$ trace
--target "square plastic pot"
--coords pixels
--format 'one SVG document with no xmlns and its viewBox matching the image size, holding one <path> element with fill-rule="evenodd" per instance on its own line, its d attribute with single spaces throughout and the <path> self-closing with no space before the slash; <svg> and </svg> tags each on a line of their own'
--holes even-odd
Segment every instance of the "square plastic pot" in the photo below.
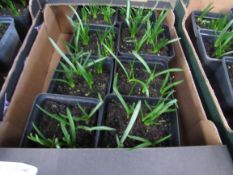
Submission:
<svg viewBox="0 0 233 175">
<path fill-rule="evenodd" d="M 70 105 L 77 105 L 78 103 L 81 105 L 87 106 L 94 107 L 99 103 L 99 100 L 91 98 L 86 98 L 70 96 L 61 95 L 51 94 L 47 94 L 46 93 L 38 95 L 34 102 L 32 109 L 28 118 L 28 120 L 22 138 L 21 137 L 20 147 L 34 147 L 35 145 L 32 141 L 28 140 L 27 137 L 31 132 L 35 132 L 32 124 L 33 122 L 36 126 L 37 123 L 40 119 L 41 114 L 44 113 L 35 105 L 43 106 L 43 104 L 47 101 L 52 101 L 57 102 L 61 104 Z M 95 138 L 93 141 L 93 147 L 95 147 L 95 146 L 98 141 L 96 135 L 98 133 L 95 133 Z M 98 112 L 95 117 L 96 117 L 96 124 L 98 123 L 99 119 L 99 110 Z"/>
<path fill-rule="evenodd" d="M 7 24 L 8 26 L 7 30 L 5 32 L 0 41 L 0 65 L 1 69 L 9 70 L 12 64 L 14 59 L 17 54 L 20 47 L 21 43 L 19 36 L 15 27 L 14 19 L 10 17 L 0 17 L 0 24 Z"/>
<path fill-rule="evenodd" d="M 180 139 L 179 124 L 179 120 L 177 112 L 173 112 L 166 115 L 169 115 L 169 118 L 171 123 L 171 127 L 169 133 L 173 135 L 171 136 L 173 137 L 169 138 L 168 143 L 169 146 L 179 146 L 180 144 Z M 105 100 L 104 101 L 104 105 L 101 112 L 101 117 L 99 117 L 103 120 L 98 122 L 102 122 L 98 124 L 100 125 L 104 125 L 106 126 L 105 122 L 107 115 L 108 104 L 111 99 L 113 99 L 118 100 L 117 96 L 111 94 L 111 95 L 106 96 Z M 145 100 L 150 104 L 154 105 L 158 102 L 159 98 L 151 98 L 139 97 L 123 96 L 123 97 L 126 101 L 127 102 L 137 102 L 140 100 L 144 101 Z M 98 147 L 104 147 L 104 145 L 102 143 L 103 139 L 104 131 L 97 131 L 97 137 L 99 142 L 98 143 Z"/>
<path fill-rule="evenodd" d="M 221 99 L 221 104 L 223 107 L 223 108 L 227 110 L 228 109 L 233 108 L 233 89 L 230 78 L 228 70 L 228 65 L 229 63 L 233 65 L 233 57 L 224 57 L 222 61 L 222 63 L 216 71 L 214 75 L 215 78 L 217 82 L 216 84 L 213 84 L 219 88 L 219 93 L 218 91 L 219 96 Z"/>
<path fill-rule="evenodd" d="M 205 70 L 206 70 L 208 74 L 211 74 L 216 71 L 216 69 L 220 66 L 221 62 L 221 58 L 214 58 L 208 55 L 204 42 L 205 39 L 207 39 L 215 41 L 217 37 L 213 31 L 201 29 L 198 33 L 197 38 L 197 47 L 199 52 L 200 58 Z"/>
<path fill-rule="evenodd" d="M 202 12 L 200 11 L 193 11 L 191 14 L 191 19 L 194 35 L 195 33 L 195 37 L 198 37 L 198 32 L 201 30 L 199 29 L 203 29 L 203 28 L 199 26 L 196 22 L 196 18 L 199 17 Z M 218 13 L 214 13 L 210 12 L 203 18 L 209 20 L 217 19 L 223 16 L 223 14 Z M 205 27 L 205 30 L 208 30 L 212 31 L 214 30 L 206 29 Z"/>
<path fill-rule="evenodd" d="M 114 65 L 113 59 L 109 58 L 108 58 L 104 61 L 103 65 L 103 69 L 108 70 L 109 72 L 109 80 L 107 85 L 107 89 L 106 90 L 105 95 L 109 94 L 111 89 L 113 77 Z M 48 90 L 48 93 L 53 93 L 54 95 L 54 93 L 56 82 L 51 80 Z M 54 71 L 54 74 L 52 79 L 55 79 L 59 77 L 59 72 Z M 61 69 L 61 65 L 59 64 L 57 68 L 57 69 Z M 98 57 L 92 57 L 92 59 L 96 59 Z M 67 94 L 61 94 L 64 95 L 69 95 Z"/>
<path fill-rule="evenodd" d="M 146 61 L 153 62 L 160 61 L 168 64 L 175 56 L 175 51 L 173 46 L 172 43 L 168 45 L 169 49 L 169 55 L 167 56 L 153 54 L 141 53 L 139 51 L 139 53 L 145 60 Z M 120 31 L 118 37 L 117 50 L 119 55 L 122 56 L 130 58 L 134 58 L 133 54 L 125 52 L 122 51 L 120 46 L 121 44 L 121 40 L 122 30 L 124 26 L 126 26 L 125 22 L 120 25 Z M 168 37 L 169 41 L 171 39 L 170 32 L 168 26 L 164 25 L 163 26 L 164 30 L 165 29 L 164 33 L 167 39 Z"/>
<path fill-rule="evenodd" d="M 156 69 L 160 71 L 166 70 L 168 67 L 169 66 L 165 63 L 160 61 L 156 61 L 152 62 L 147 62 L 147 63 L 151 70 L 153 70 L 156 65 Z M 118 58 L 120 59 L 122 64 L 124 65 L 125 64 L 129 64 L 133 62 L 135 67 L 139 67 L 139 66 L 144 68 L 143 64 L 140 62 L 135 58 L 130 58 L 121 56 L 121 57 Z M 117 62 L 115 64 L 114 70 L 114 74 L 115 76 L 119 67 L 121 70 L 121 68 Z M 122 95 L 129 95 L 127 94 L 123 94 L 125 93 L 121 92 Z M 118 84 L 120 81 L 119 76 L 118 78 Z M 146 95 L 144 94 L 142 95 L 140 96 L 142 97 Z M 111 89 L 112 94 L 113 93 L 113 89 Z M 135 74 L 137 73 L 136 71 Z M 114 80 L 114 77 L 113 78 Z"/>
<path fill-rule="evenodd" d="M 84 24 L 88 26 L 89 26 L 89 31 L 90 33 L 101 32 L 105 32 L 103 31 L 107 30 L 111 28 L 114 28 L 115 34 L 115 42 L 114 40 L 115 46 L 115 52 L 114 52 L 117 56 L 117 47 L 118 39 L 119 31 L 119 27 L 118 23 L 116 26 L 110 26 L 104 25 L 106 26 L 101 25 L 97 25 L 93 24 L 92 25 L 88 24 Z M 74 34 L 71 40 L 70 39 L 70 43 L 71 45 L 74 39 Z M 99 55 L 92 54 L 92 56 L 96 57 Z M 96 49 L 98 48 L 97 45 L 97 43 L 95 43 L 96 45 Z M 99 49 L 103 49 L 103 46 L 99 46 L 102 47 Z"/>
</svg>

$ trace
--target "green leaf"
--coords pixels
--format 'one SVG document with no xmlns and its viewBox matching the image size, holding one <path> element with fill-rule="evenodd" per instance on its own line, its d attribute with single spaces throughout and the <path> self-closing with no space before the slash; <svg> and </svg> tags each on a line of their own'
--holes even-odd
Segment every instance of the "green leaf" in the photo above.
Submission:
<svg viewBox="0 0 233 175">
<path fill-rule="evenodd" d="M 136 59 L 137 58 L 140 62 L 145 68 L 148 73 L 151 74 L 151 70 L 147 63 L 145 61 L 137 52 L 134 51 L 132 52 Z"/>
</svg>

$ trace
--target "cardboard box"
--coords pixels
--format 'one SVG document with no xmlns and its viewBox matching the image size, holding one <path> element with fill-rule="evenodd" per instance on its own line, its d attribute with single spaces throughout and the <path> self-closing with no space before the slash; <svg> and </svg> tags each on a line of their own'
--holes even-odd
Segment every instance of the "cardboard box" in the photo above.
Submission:
<svg viewBox="0 0 233 175">
<path fill-rule="evenodd" d="M 53 73 L 59 61 L 60 57 L 54 50 L 48 39 L 48 36 L 52 37 L 62 48 L 61 41 L 70 39 L 72 35 L 72 29 L 65 15 L 71 15 L 71 11 L 67 6 L 57 5 L 46 5 L 44 12 L 44 22 L 33 45 L 20 78 L 13 96 L 8 110 L 3 121 L 0 126 L 0 144 L 3 146 L 17 146 L 23 132 L 27 118 L 32 106 L 33 101 L 38 94 L 42 92 L 46 92 Z M 179 42 L 173 45 L 175 46 L 176 56 L 169 67 L 178 67 L 183 68 L 184 72 L 175 74 L 175 79 L 182 79 L 185 81 L 176 88 L 176 96 L 179 102 L 179 112 L 182 141 L 182 145 L 217 145 L 222 143 L 214 124 L 210 121 L 207 118 L 196 89 L 192 76 L 185 57 Z M 174 24 L 175 16 L 171 10 L 166 21 L 170 28 L 172 38 L 176 38 L 177 36 Z M 141 5 L 137 1 L 136 5 Z"/>
<path fill-rule="evenodd" d="M 213 3 L 214 7 L 213 12 L 228 13 L 233 6 L 233 1 L 225 0 L 217 1 L 219 0 L 202 0 L 198 1 L 191 1 L 186 9 L 183 3 L 179 2 L 176 7 L 175 11 L 176 19 L 176 27 L 179 35 L 182 39 L 181 42 L 188 61 L 190 66 L 203 103 L 206 112 L 208 117 L 213 121 L 214 121 L 217 126 L 222 138 L 224 143 L 228 145 L 233 156 L 233 131 L 228 124 L 214 92 L 201 64 L 200 60 L 192 42 L 188 31 L 192 30 L 191 27 L 191 22 L 190 15 L 192 11 L 197 10 L 201 10 L 206 7 L 209 3 Z"/>
</svg>

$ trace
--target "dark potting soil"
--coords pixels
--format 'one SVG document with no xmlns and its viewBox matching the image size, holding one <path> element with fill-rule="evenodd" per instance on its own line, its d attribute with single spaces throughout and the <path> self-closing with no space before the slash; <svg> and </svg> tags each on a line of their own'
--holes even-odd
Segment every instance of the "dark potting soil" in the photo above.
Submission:
<svg viewBox="0 0 233 175">
<path fill-rule="evenodd" d="M 118 85 L 117 85 L 119 92 L 123 95 L 143 96 L 147 96 L 142 92 L 143 88 L 140 84 L 137 84 L 134 86 L 135 83 L 129 83 L 125 74 L 121 67 L 118 65 L 117 69 L 118 75 Z M 150 97 L 159 97 L 160 95 L 160 88 L 162 84 L 163 78 L 164 77 L 160 76 L 154 79 L 150 85 L 149 90 Z M 134 74 L 135 78 L 144 82 L 148 80 L 149 76 L 149 75 L 145 70 L 143 66 L 134 64 Z M 123 64 L 127 71 L 128 72 L 130 72 L 130 65 L 129 63 L 125 64 L 127 63 Z M 156 68 L 157 72 L 162 71 L 161 66 L 157 65 Z M 150 67 L 152 71 L 153 69 L 154 71 L 154 67 Z"/>
<path fill-rule="evenodd" d="M 98 47 L 97 42 L 98 44 L 98 38 L 95 32 L 91 31 L 89 34 L 90 38 L 88 45 L 85 45 L 81 44 L 80 47 L 84 52 L 91 51 L 92 55 L 97 55 L 98 53 Z"/>
<path fill-rule="evenodd" d="M 1 39 L 5 33 L 8 28 L 9 24 L 5 23 L 0 23 L 0 41 Z"/>
<path fill-rule="evenodd" d="M 204 39 L 203 40 L 204 44 L 207 54 L 208 55 L 213 58 L 215 58 L 214 52 L 215 52 L 214 44 L 215 42 L 215 38 L 214 37 L 210 37 L 206 36 L 202 38 Z M 229 55 L 229 56 L 233 56 L 231 55 L 233 54 Z M 233 48 L 233 44 L 232 47 L 230 48 Z M 227 52 L 230 51 L 229 49 Z"/>
<path fill-rule="evenodd" d="M 95 68 L 91 68 L 88 70 L 93 76 L 93 87 L 94 88 L 90 89 L 87 83 L 83 77 L 79 76 L 74 76 L 75 83 L 75 87 L 73 89 L 68 86 L 67 84 L 63 83 L 59 83 L 55 81 L 52 83 L 55 83 L 55 87 L 53 93 L 60 94 L 70 95 L 74 96 L 78 96 L 93 97 L 97 98 L 98 97 L 98 93 L 100 93 L 102 97 L 104 97 L 106 93 L 108 87 L 108 83 L 110 78 L 110 74 L 109 70 L 105 69 L 104 68 L 102 74 L 98 74 L 96 69 Z M 60 73 L 58 76 L 59 79 L 66 79 L 66 77 L 64 73 Z"/>
<path fill-rule="evenodd" d="M 50 138 L 53 139 L 57 137 L 60 140 L 62 140 L 63 135 L 59 124 L 56 120 L 52 119 L 41 111 L 39 116 L 35 124 L 44 135 L 46 138 Z M 66 108 L 68 107 L 70 110 L 73 116 L 80 116 L 83 114 L 80 110 L 77 105 L 68 105 L 53 101 L 49 100 L 47 101 L 46 101 L 42 107 L 47 111 L 53 114 L 62 114 L 66 115 Z M 89 132 L 82 130 L 78 130 L 76 140 L 77 142 L 76 147 L 89 148 L 94 146 L 95 134 L 95 132 Z M 96 126 L 97 120 L 97 116 L 93 116 L 91 120 L 87 123 L 83 121 L 76 122 L 77 126 L 79 125 L 92 126 Z M 80 104 L 84 109 L 86 112 L 90 112 L 92 108 L 89 106 L 85 106 L 81 104 Z M 37 145 L 34 143 L 31 144 L 36 147 L 42 147 L 39 145 Z"/>
<path fill-rule="evenodd" d="M 107 126 L 111 127 L 116 129 L 116 132 L 105 132 L 104 131 L 101 145 L 102 147 L 113 148 L 117 146 L 115 137 L 117 133 L 118 136 L 122 136 L 128 124 L 129 120 L 128 118 L 127 120 L 127 115 L 122 105 L 117 101 L 113 99 L 108 103 L 108 105 L 106 113 L 106 117 L 104 125 Z M 139 115 L 130 133 L 130 135 L 142 137 L 147 139 L 151 141 L 154 141 L 162 137 L 164 137 L 170 134 L 171 127 L 171 123 L 168 116 L 161 116 L 157 122 L 157 125 L 147 126 L 144 125 L 140 119 L 140 115 Z M 129 148 L 133 147 L 140 144 L 135 141 L 133 141 L 129 139 L 127 139 L 124 144 L 124 147 Z M 143 114 L 146 114 L 148 111 L 143 102 L 142 105 Z M 166 141 L 157 146 L 169 146 L 169 139 Z"/>
<path fill-rule="evenodd" d="M 120 44 L 120 48 L 121 52 L 126 53 L 130 53 L 134 50 L 135 46 L 135 42 L 138 42 L 143 36 L 145 32 L 145 28 L 144 30 L 143 28 L 139 30 L 136 36 L 136 41 L 131 42 L 133 41 L 131 40 L 135 40 L 131 38 L 129 29 L 127 27 L 123 27 L 122 30 L 121 40 Z M 157 53 L 153 53 L 152 48 L 152 46 L 150 44 L 144 43 L 140 51 L 141 54 L 154 54 L 160 56 L 170 56 L 169 47 L 167 46 L 163 48 Z M 160 36 L 160 39 L 164 38 L 165 36 L 164 34 Z"/>
</svg>

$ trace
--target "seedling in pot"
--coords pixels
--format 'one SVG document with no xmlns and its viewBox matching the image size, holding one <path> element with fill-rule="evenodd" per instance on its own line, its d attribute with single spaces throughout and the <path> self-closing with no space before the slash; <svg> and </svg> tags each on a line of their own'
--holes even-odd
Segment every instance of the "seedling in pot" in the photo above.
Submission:
<svg viewBox="0 0 233 175">
<path fill-rule="evenodd" d="M 175 131 L 172 125 L 176 125 L 176 101 L 168 99 L 164 100 L 163 99 L 159 100 L 142 98 L 124 97 L 122 96 L 119 98 L 112 95 L 106 98 L 104 107 L 105 125 L 116 129 L 116 132 L 103 132 L 102 136 L 101 145 L 103 147 L 115 147 L 122 148 L 124 147 L 132 149 L 164 145 L 171 145 L 175 144 L 174 140 L 176 140 L 177 134 L 177 130 Z M 127 106 L 133 106 L 130 115 L 125 111 L 125 107 L 120 98 L 122 97 Z M 142 121 L 145 117 L 145 125 L 143 121 Z M 171 132 L 172 129 L 175 132 Z M 172 94 L 173 92 L 169 93 Z"/>
<path fill-rule="evenodd" d="M 106 57 L 92 58 L 90 52 L 81 52 L 73 54 L 67 56 L 57 45 L 50 37 L 49 40 L 53 46 L 60 55 L 62 57 L 62 61 L 60 63 L 61 69 L 56 70 L 59 74 L 52 80 L 59 83 L 55 87 L 55 92 L 59 94 L 75 95 L 88 96 L 97 97 L 98 91 L 103 97 L 105 94 L 107 90 L 108 92 L 109 86 L 110 76 L 112 69 L 112 64 L 110 60 L 106 60 Z M 104 71 L 102 63 L 105 67 Z M 96 66 L 100 64 L 102 66 Z"/>
<path fill-rule="evenodd" d="M 228 31 L 231 27 L 233 23 L 233 20 L 231 20 L 227 25 L 220 33 L 217 37 L 217 38 L 214 43 L 214 51 L 213 56 L 217 58 L 222 58 L 224 56 L 233 54 L 233 29 L 231 29 L 228 33 Z"/>
<path fill-rule="evenodd" d="M 131 40 L 135 38 L 141 28 L 145 23 L 148 19 L 149 21 L 151 17 L 156 7 L 157 7 L 158 1 L 157 2 L 154 7 L 154 8 L 149 10 L 145 10 L 143 7 L 139 8 L 131 8 L 131 4 L 130 0 L 127 0 L 127 6 L 125 10 L 125 8 L 121 8 L 120 11 L 121 14 L 125 14 L 125 22 L 127 25 L 130 35 Z"/>
<path fill-rule="evenodd" d="M 114 24 L 116 15 L 116 11 L 111 5 L 101 6 L 96 5 L 92 3 L 88 6 L 84 6 L 79 8 L 78 10 L 80 14 L 80 16 L 84 23 L 94 24 L 103 25 L 110 25 Z"/>
<path fill-rule="evenodd" d="M 114 80 L 119 90 L 119 92 L 125 95 L 132 95 L 141 96 L 154 97 L 163 96 L 167 94 L 167 92 L 183 82 L 182 80 L 174 81 L 176 82 L 171 82 L 170 75 L 171 73 L 180 72 L 183 70 L 179 68 L 174 68 L 166 69 L 162 63 L 158 62 L 155 64 L 148 64 L 138 53 L 134 52 L 133 53 L 135 59 L 132 61 L 123 61 L 119 60 L 117 56 L 110 52 L 110 53 L 117 63 L 116 66 L 116 73 L 120 75 L 115 76 Z M 111 50 L 106 47 L 109 51 Z M 119 78 L 119 83 L 118 80 L 118 76 Z"/>
<path fill-rule="evenodd" d="M 88 136 L 91 132 L 99 130 L 108 131 L 114 131 L 114 129 L 109 127 L 103 126 L 89 126 L 88 124 L 96 114 L 103 102 L 104 101 L 100 101 L 88 114 L 83 107 L 78 103 L 78 108 L 80 112 L 78 112 L 79 115 L 72 114 L 72 110 L 68 107 L 65 108 L 65 114 L 58 112 L 56 113 L 50 112 L 38 105 L 37 106 L 41 112 L 42 112 L 43 116 L 38 123 L 40 123 L 37 127 L 35 123 L 32 124 L 34 131 L 30 133 L 27 137 L 30 140 L 44 147 L 57 147 L 55 148 L 68 147 L 73 148 L 82 143 L 76 143 L 85 138 L 79 138 L 79 136 L 86 136 L 89 140 Z M 52 133 L 47 133 L 41 130 L 44 128 L 45 129 L 41 122 L 43 121 L 52 126 L 56 128 Z M 55 126 L 50 124 L 54 123 Z M 53 106 L 55 105 L 57 104 L 53 104 Z M 47 134 L 42 133 L 44 132 Z M 72 108 L 75 109 L 77 108 Z"/>
<path fill-rule="evenodd" d="M 208 29 L 212 30 L 219 31 L 223 30 L 226 25 L 227 25 L 229 17 L 229 15 L 215 14 L 210 13 L 210 11 L 214 8 L 213 3 L 211 3 L 202 11 L 201 12 L 199 16 L 197 16 L 195 20 L 196 20 L 197 25 L 199 25 L 199 27 Z M 195 13 L 199 13 L 198 12 L 194 12 L 194 14 L 196 17 Z"/>
<path fill-rule="evenodd" d="M 6 0 L 5 2 L 7 6 L 11 11 L 14 16 L 19 16 L 20 15 L 18 10 L 15 4 L 12 0 Z"/>
</svg>

